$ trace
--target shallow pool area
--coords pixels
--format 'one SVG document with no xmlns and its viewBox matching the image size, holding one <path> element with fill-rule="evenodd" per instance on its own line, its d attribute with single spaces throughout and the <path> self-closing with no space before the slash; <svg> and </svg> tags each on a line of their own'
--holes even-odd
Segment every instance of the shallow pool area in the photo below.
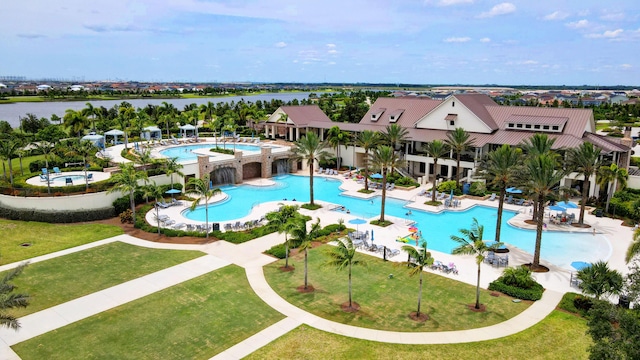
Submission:
<svg viewBox="0 0 640 360">
<path fill-rule="evenodd" d="M 460 228 L 469 228 L 474 218 L 485 227 L 484 238 L 491 241 L 495 234 L 497 215 L 497 208 L 478 205 L 462 211 L 446 211 L 435 213 L 411 209 L 410 214 L 406 205 L 411 202 L 388 197 L 386 201 L 385 214 L 402 219 L 408 224 L 414 224 L 427 242 L 430 249 L 450 254 L 456 243 L 449 239 L 451 235 L 459 235 Z M 227 186 L 220 188 L 229 197 L 223 202 L 209 205 L 209 221 L 219 223 L 245 217 L 250 214 L 251 210 L 262 203 L 283 200 L 290 201 L 309 202 L 309 178 L 305 176 L 288 175 L 276 178 L 274 186 L 255 186 L 249 185 Z M 612 248 L 606 236 L 599 234 L 553 231 L 544 231 L 542 238 L 541 257 L 556 265 L 570 269 L 570 263 L 578 259 L 588 262 L 609 258 Z M 342 206 L 350 215 L 369 220 L 375 219 L 379 216 L 381 207 L 381 197 L 363 199 L 344 195 L 340 187 L 341 181 L 333 178 L 314 177 L 314 199 Z M 530 253 L 534 253 L 536 231 L 517 228 L 508 224 L 509 219 L 515 216 L 517 212 L 505 210 L 502 217 L 501 236 L 502 241 Z M 203 205 L 193 211 L 185 210 L 181 213 L 186 218 L 197 221 L 205 221 Z M 408 236 L 409 232 L 395 235 L 401 237 Z"/>
<path fill-rule="evenodd" d="M 181 145 L 170 147 L 158 152 L 162 155 L 169 158 L 177 157 L 179 162 L 183 162 L 196 161 L 198 154 L 207 154 L 212 157 L 223 155 L 224 154 L 208 151 L 211 149 L 216 147 L 216 144 L 211 142 L 203 144 Z M 217 147 L 225 149 L 241 151 L 244 153 L 259 153 L 261 147 L 260 145 L 240 144 L 218 142 Z"/>
</svg>

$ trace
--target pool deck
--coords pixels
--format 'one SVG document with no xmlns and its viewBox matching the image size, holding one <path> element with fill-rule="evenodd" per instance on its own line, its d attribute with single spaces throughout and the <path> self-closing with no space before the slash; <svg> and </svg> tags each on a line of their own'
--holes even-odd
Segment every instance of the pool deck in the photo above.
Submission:
<svg viewBox="0 0 640 360">
<path fill-rule="evenodd" d="M 66 186 L 65 182 L 55 182 L 51 179 L 58 178 L 64 178 L 68 176 L 80 175 L 84 177 L 85 174 L 84 171 L 68 171 L 70 172 L 53 173 L 49 174 L 51 186 L 62 187 Z M 87 171 L 87 175 L 89 174 L 93 174 L 93 180 L 89 180 L 89 185 L 93 182 L 109 179 L 110 173 L 103 172 L 97 171 Z M 33 186 L 39 186 L 46 187 L 47 185 L 46 181 L 42 181 L 39 176 L 35 176 L 26 180 L 26 183 Z M 85 179 L 73 179 L 73 185 L 85 185 Z"/>
</svg>

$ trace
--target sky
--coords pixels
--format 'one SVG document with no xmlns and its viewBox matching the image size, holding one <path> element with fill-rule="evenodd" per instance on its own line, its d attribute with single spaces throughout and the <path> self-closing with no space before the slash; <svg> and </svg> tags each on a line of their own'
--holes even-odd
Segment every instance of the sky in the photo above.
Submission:
<svg viewBox="0 0 640 360">
<path fill-rule="evenodd" d="M 253 82 L 435 84 L 560 85 L 640 85 L 640 0 L 601 1 L 585 0 L 490 1 L 478 0 L 279 0 L 260 1 L 246 0 L 20 0 L 0 3 L 0 76 L 24 76 L 28 78 L 59 78 L 83 80 L 112 80 L 206 82 L 248 81 Z"/>
</svg>

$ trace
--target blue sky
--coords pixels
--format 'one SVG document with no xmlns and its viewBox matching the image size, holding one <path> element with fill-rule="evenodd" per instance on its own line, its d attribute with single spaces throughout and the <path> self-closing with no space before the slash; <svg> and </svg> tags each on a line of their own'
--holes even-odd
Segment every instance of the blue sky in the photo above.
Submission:
<svg viewBox="0 0 640 360">
<path fill-rule="evenodd" d="M 358 82 L 430 84 L 640 85 L 640 0 L 626 0 L 609 2 L 585 0 L 550 1 L 416 0 L 271 0 L 267 1 L 167 0 L 23 0 L 3 2 L 0 26 L 0 75 L 26 76 L 30 78 L 57 77 L 96 80 L 118 79 L 147 81 Z"/>
</svg>

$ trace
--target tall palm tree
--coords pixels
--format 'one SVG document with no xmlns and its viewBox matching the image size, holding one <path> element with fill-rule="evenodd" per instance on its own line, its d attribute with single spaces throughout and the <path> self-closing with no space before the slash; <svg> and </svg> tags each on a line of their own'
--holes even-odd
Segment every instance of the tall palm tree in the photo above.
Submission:
<svg viewBox="0 0 640 360">
<path fill-rule="evenodd" d="M 480 174 L 491 184 L 499 189 L 499 197 L 495 241 L 499 242 L 500 240 L 502 217 L 504 205 L 504 200 L 507 186 L 517 180 L 518 168 L 522 161 L 522 151 L 518 148 L 512 147 L 505 143 L 504 145 L 489 153 L 480 165 Z"/>
<path fill-rule="evenodd" d="M 134 108 L 126 106 L 121 106 L 119 109 L 119 115 L 117 119 L 119 125 L 121 129 L 124 133 L 125 145 L 125 149 L 128 149 L 128 129 L 131 125 L 137 114 Z"/>
<path fill-rule="evenodd" d="M 475 145 L 475 138 L 471 138 L 471 135 L 461 127 L 457 127 L 452 131 L 447 134 L 446 144 L 456 153 L 456 186 L 459 186 L 460 178 L 460 163 L 461 153 L 471 148 Z"/>
<path fill-rule="evenodd" d="M 403 161 L 397 156 L 392 147 L 384 145 L 377 148 L 371 153 L 371 157 L 370 159 L 373 167 L 381 169 L 382 177 L 381 211 L 379 221 L 383 223 L 385 222 L 385 211 L 387 178 L 389 170 L 398 167 L 402 167 Z"/>
<path fill-rule="evenodd" d="M 308 251 L 312 246 L 312 241 L 315 237 L 320 228 L 320 220 L 318 217 L 316 222 L 312 224 L 310 229 L 311 230 L 307 231 L 307 226 L 305 218 L 298 218 L 290 228 L 291 240 L 294 240 L 298 243 L 300 243 L 299 249 L 304 251 L 304 261 L 305 265 L 304 278 L 304 289 L 307 290 L 308 288 Z"/>
<path fill-rule="evenodd" d="M 636 228 L 638 229 L 634 230 L 633 237 L 633 241 L 629 246 L 626 253 L 625 258 L 626 263 L 629 263 L 636 255 L 640 254 L 640 228 Z"/>
<path fill-rule="evenodd" d="M 457 255 L 474 255 L 476 259 L 477 269 L 476 299 L 475 308 L 480 310 L 480 283 L 481 265 L 489 251 L 494 251 L 500 247 L 503 243 L 495 242 L 488 246 L 483 240 L 484 226 L 479 224 L 477 219 L 473 217 L 473 221 L 470 229 L 460 229 L 459 231 L 462 236 L 452 235 L 450 237 L 451 239 L 460 245 L 452 250 L 452 254 Z"/>
<path fill-rule="evenodd" d="M 21 141 L 11 138 L 10 139 L 0 140 L 0 159 L 7 160 L 9 169 L 9 175 L 11 187 L 13 187 L 13 178 L 12 159 L 17 157 L 17 152 L 22 146 Z M 5 178 L 6 178 L 6 173 L 4 174 Z"/>
<path fill-rule="evenodd" d="M 309 178 L 310 204 L 314 206 L 314 198 L 313 185 L 314 165 L 316 160 L 319 161 L 329 156 L 328 152 L 325 149 L 327 145 L 325 142 L 321 142 L 316 134 L 310 131 L 293 144 L 292 151 L 297 159 L 304 160 L 309 168 Z"/>
<path fill-rule="evenodd" d="M 579 147 L 570 149 L 568 151 L 568 165 L 570 169 L 578 173 L 584 177 L 584 180 L 582 188 L 582 198 L 580 206 L 580 213 L 578 222 L 579 226 L 584 224 L 584 216 L 590 185 L 590 178 L 597 174 L 598 170 L 602 165 L 601 159 L 600 157 L 601 149 L 589 142 L 584 142 Z"/>
<path fill-rule="evenodd" d="M 396 123 L 391 124 L 386 126 L 382 136 L 388 146 L 389 145 L 393 150 L 395 154 L 396 148 L 401 147 L 402 144 L 408 140 L 409 134 L 407 129 L 401 126 Z M 392 175 L 395 171 L 395 166 L 390 170 Z M 398 155 L 399 159 L 402 156 Z"/>
<path fill-rule="evenodd" d="M 341 130 L 338 126 L 333 126 L 328 130 L 327 135 L 327 141 L 332 147 L 336 149 L 337 169 L 339 170 L 341 165 L 340 146 L 342 144 L 344 144 L 349 141 L 350 137 L 349 133 Z"/>
<path fill-rule="evenodd" d="M 196 178 L 191 178 L 187 184 L 190 187 L 194 187 L 190 191 L 196 195 L 196 199 L 192 203 L 190 208 L 193 212 L 199 204 L 202 199 L 205 203 L 205 217 L 206 235 L 206 239 L 210 238 L 209 237 L 209 231 L 208 208 L 208 204 L 210 199 L 217 194 L 221 192 L 221 190 L 217 188 L 210 188 L 209 174 L 205 174 L 204 179 Z"/>
<path fill-rule="evenodd" d="M 96 130 L 95 122 L 95 118 L 102 113 L 99 110 L 99 108 L 95 108 L 90 102 L 87 102 L 85 108 L 81 110 L 83 115 L 91 118 L 91 130 L 94 131 Z"/>
<path fill-rule="evenodd" d="M 528 190 L 536 198 L 536 214 L 534 217 L 537 223 L 536 230 L 536 241 L 533 261 L 531 265 L 532 272 L 540 267 L 540 250 L 542 237 L 545 203 L 548 196 L 560 190 L 558 186 L 559 183 L 565 175 L 566 171 L 558 168 L 555 154 L 541 154 L 536 156 L 530 156 L 525 160 L 523 173 L 526 178 L 525 186 Z"/>
<path fill-rule="evenodd" d="M 427 244 L 424 240 L 419 248 L 407 245 L 403 246 L 401 249 L 407 252 L 410 260 L 407 264 L 410 266 L 410 276 L 419 275 L 419 288 L 416 318 L 420 318 L 423 283 L 423 275 L 425 267 L 429 267 L 435 262 L 430 252 L 427 251 Z"/>
<path fill-rule="evenodd" d="M 560 155 L 556 152 L 552 150 L 556 139 L 554 138 L 549 138 L 547 134 L 541 133 L 537 133 L 521 142 L 520 146 L 523 150 L 526 158 L 532 158 L 544 154 L 552 158 L 556 164 L 556 168 L 560 166 Z M 539 199 L 534 195 L 533 202 L 534 200 L 533 211 L 533 220 L 536 221 L 538 214 L 538 206 L 537 202 Z M 522 175 L 527 176 L 526 172 Z M 546 202 L 546 199 L 542 200 Z"/>
<path fill-rule="evenodd" d="M 357 135 L 356 140 L 356 145 L 364 149 L 364 172 L 365 190 L 368 190 L 369 162 L 369 154 L 370 150 L 378 146 L 381 142 L 381 138 L 379 133 L 369 130 L 364 130 Z"/>
<path fill-rule="evenodd" d="M 272 225 L 277 228 L 278 233 L 284 233 L 285 237 L 285 269 L 289 267 L 289 248 L 290 242 L 287 235 L 291 230 L 294 223 L 293 221 L 297 218 L 299 214 L 298 212 L 299 206 L 295 205 L 282 205 L 278 211 L 269 212 L 265 216 L 268 221 Z"/>
<path fill-rule="evenodd" d="M 204 120 L 208 122 L 211 121 L 215 112 L 215 105 L 213 102 L 209 101 L 205 104 L 201 104 L 199 108 L 200 109 L 200 113 L 204 114 Z"/>
<path fill-rule="evenodd" d="M 47 141 L 42 141 L 38 142 L 35 142 L 31 144 L 37 149 L 37 151 L 43 154 L 45 161 L 45 165 L 47 170 L 49 167 L 49 163 L 48 163 L 50 155 L 54 152 L 55 148 L 55 146 L 51 143 Z M 51 192 L 51 188 L 50 183 L 51 182 L 47 181 L 47 186 L 49 195 Z"/>
<path fill-rule="evenodd" d="M 158 206 L 158 201 L 164 197 L 163 187 L 158 185 L 154 182 L 152 182 L 142 187 L 143 192 L 143 196 L 147 197 L 153 197 L 156 203 L 155 210 L 156 213 L 155 216 L 157 228 L 157 233 L 160 234 L 160 227 L 159 210 L 160 206 Z"/>
<path fill-rule="evenodd" d="M 72 133 L 76 134 L 80 138 L 83 132 L 88 125 L 87 117 L 83 115 L 81 111 L 77 111 L 72 109 L 67 109 L 63 118 L 63 123 L 65 127 L 70 129 Z"/>
<path fill-rule="evenodd" d="M 438 160 L 444 156 L 449 152 L 448 147 L 443 141 L 439 140 L 434 140 L 434 141 L 426 143 L 425 148 L 424 148 L 428 155 L 428 156 L 432 157 L 434 162 L 433 165 L 434 172 L 433 177 L 432 202 L 436 202 L 436 192 L 437 170 L 437 166 Z"/>
<path fill-rule="evenodd" d="M 608 186 L 606 203 L 605 210 L 608 214 L 611 197 L 618 189 L 618 188 L 622 189 L 626 188 L 629 175 L 626 169 L 622 168 L 615 164 L 612 164 L 608 166 L 603 166 L 599 168 L 596 180 L 599 185 L 603 187 L 606 185 Z"/>
<path fill-rule="evenodd" d="M 74 143 L 69 149 L 67 154 L 73 156 L 81 156 L 83 159 L 83 169 L 85 177 L 86 191 L 89 187 L 89 181 L 87 177 L 87 159 L 94 154 L 97 150 L 91 141 L 84 140 L 82 141 L 78 141 Z"/>
<path fill-rule="evenodd" d="M 180 176 L 185 176 L 183 175 L 185 174 L 180 171 L 184 166 L 180 163 L 178 161 L 179 157 L 170 157 L 172 158 L 168 158 L 162 162 L 162 165 L 165 171 L 166 175 L 170 175 L 170 185 L 172 190 L 173 188 L 173 174 L 176 174 Z"/>
<path fill-rule="evenodd" d="M 17 287 L 13 284 L 9 282 L 16 278 L 19 274 L 20 275 L 28 263 L 22 263 L 22 264 L 6 273 L 0 281 L 0 310 L 0 325 L 12 329 L 17 330 L 20 326 L 19 322 L 17 318 L 5 312 L 6 309 L 11 309 L 19 307 L 27 307 L 29 303 L 30 298 L 28 294 L 13 293 Z"/>
<path fill-rule="evenodd" d="M 352 303 L 352 269 L 353 265 L 366 265 L 363 261 L 354 259 L 356 253 L 356 249 L 350 237 L 340 238 L 337 241 L 337 246 L 332 248 L 331 249 L 328 254 L 330 258 L 328 265 L 337 267 L 338 271 L 347 268 L 348 272 L 348 282 L 349 304 L 349 308 L 353 308 Z"/>
<path fill-rule="evenodd" d="M 167 137 L 170 137 L 169 126 L 169 124 L 174 121 L 173 120 L 178 113 L 178 109 L 172 104 L 165 101 L 163 101 L 161 107 L 159 108 L 159 112 L 161 115 L 161 120 L 163 120 L 164 121 L 166 125 Z"/>
<path fill-rule="evenodd" d="M 115 184 L 107 193 L 117 192 L 121 192 L 125 194 L 129 193 L 130 207 L 132 211 L 132 217 L 134 225 L 136 220 L 135 215 L 135 191 L 140 188 L 139 181 L 142 180 L 146 181 L 148 178 L 146 172 L 137 171 L 132 163 L 121 163 L 119 165 L 120 171 L 112 174 L 110 179 Z"/>
</svg>

